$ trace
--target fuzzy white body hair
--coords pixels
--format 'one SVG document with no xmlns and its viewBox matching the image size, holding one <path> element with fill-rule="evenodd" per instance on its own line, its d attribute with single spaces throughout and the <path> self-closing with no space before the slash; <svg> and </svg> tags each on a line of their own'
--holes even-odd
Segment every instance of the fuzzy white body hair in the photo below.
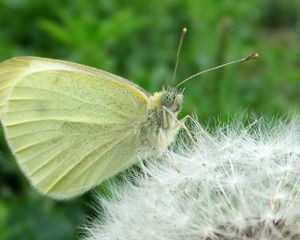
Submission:
<svg viewBox="0 0 300 240">
<path fill-rule="evenodd" d="M 157 240 L 196 240 L 203 239 L 207 240 L 228 239 L 300 239 L 300 118 L 295 118 L 288 123 L 284 122 L 269 125 L 258 120 L 246 129 L 238 126 L 221 128 L 211 136 L 198 125 L 194 128 L 197 144 L 194 148 L 187 147 L 182 143 L 177 143 L 175 151 L 167 152 L 171 159 L 164 161 L 148 161 L 141 165 L 143 175 L 135 178 L 135 184 L 129 182 L 120 187 L 111 188 L 112 198 L 108 199 L 99 196 L 99 218 L 85 227 L 85 240 Z"/>
</svg>

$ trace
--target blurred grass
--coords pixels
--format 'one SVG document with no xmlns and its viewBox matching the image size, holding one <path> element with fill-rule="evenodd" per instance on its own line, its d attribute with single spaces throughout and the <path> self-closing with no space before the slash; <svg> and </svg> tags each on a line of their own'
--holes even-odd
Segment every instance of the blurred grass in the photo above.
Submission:
<svg viewBox="0 0 300 240">
<path fill-rule="evenodd" d="M 210 122 L 214 118 L 220 118 L 224 121 L 232 119 L 237 112 L 247 112 L 271 118 L 277 116 L 300 113 L 300 2 L 296 0 L 256 0 L 248 1 L 212 0 L 194 1 L 154 0 L 150 1 L 94 0 L 87 1 L 73 0 L 46 0 L 42 1 L 30 0 L 0 0 L 0 61 L 19 55 L 31 55 L 69 60 L 96 67 L 118 74 L 137 83 L 150 92 L 156 91 L 171 83 L 177 48 L 181 28 L 185 26 L 189 29 L 182 51 L 177 82 L 201 70 L 257 52 L 261 55 L 259 60 L 230 67 L 226 69 L 205 75 L 193 80 L 185 85 L 185 100 L 182 115 L 197 113 L 201 122 Z M 74 239 L 81 232 L 77 227 L 92 210 L 85 205 L 91 202 L 91 193 L 86 194 L 78 199 L 65 202 L 58 202 L 42 197 L 33 190 L 18 168 L 8 149 L 2 134 L 0 144 L 0 239 Z"/>
</svg>

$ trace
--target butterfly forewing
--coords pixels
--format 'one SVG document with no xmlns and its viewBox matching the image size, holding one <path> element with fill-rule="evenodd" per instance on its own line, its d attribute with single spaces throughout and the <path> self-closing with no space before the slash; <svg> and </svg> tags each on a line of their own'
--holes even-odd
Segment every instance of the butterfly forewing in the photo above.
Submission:
<svg viewBox="0 0 300 240">
<path fill-rule="evenodd" d="M 2 112 L 2 121 L 9 144 L 17 159 L 19 164 L 34 186 L 42 192 L 57 198 L 68 198 L 80 194 L 119 172 L 133 163 L 137 158 L 136 150 L 139 149 L 138 128 L 147 118 L 148 99 L 145 93 L 110 74 L 104 72 L 78 65 L 68 65 L 64 66 L 63 62 L 59 62 L 42 59 L 40 66 L 37 58 L 21 58 L 25 65 L 34 65 L 29 71 L 26 67 L 23 72 L 19 69 L 20 61 L 16 61 L 16 66 L 19 70 L 15 73 L 11 72 L 12 83 L 8 84 L 10 91 L 0 91 L 4 97 L 1 99 L 5 106 Z M 10 64 L 13 70 L 13 60 Z"/>
</svg>

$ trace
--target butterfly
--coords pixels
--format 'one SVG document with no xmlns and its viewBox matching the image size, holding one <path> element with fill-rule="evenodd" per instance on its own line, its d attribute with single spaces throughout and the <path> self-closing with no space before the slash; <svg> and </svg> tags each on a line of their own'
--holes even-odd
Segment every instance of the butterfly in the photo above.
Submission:
<svg viewBox="0 0 300 240">
<path fill-rule="evenodd" d="M 36 57 L 16 57 L 0 63 L 0 117 L 8 144 L 16 159 L 18 164 L 31 183 L 39 192 L 56 199 L 67 199 L 82 194 L 137 162 L 141 158 L 161 156 L 174 140 L 183 123 L 176 118 L 182 107 L 183 93 L 175 88 L 170 88 L 151 94 L 133 83 L 114 74 L 90 67 L 70 62 Z"/>
</svg>

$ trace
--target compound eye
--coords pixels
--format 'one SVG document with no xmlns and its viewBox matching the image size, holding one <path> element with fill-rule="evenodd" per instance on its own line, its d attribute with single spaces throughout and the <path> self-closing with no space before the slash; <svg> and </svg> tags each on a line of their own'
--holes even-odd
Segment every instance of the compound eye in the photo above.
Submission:
<svg viewBox="0 0 300 240">
<path fill-rule="evenodd" d="M 173 93 L 169 92 L 165 92 L 161 97 L 161 103 L 163 106 L 170 107 L 174 104 L 175 95 Z"/>
</svg>

